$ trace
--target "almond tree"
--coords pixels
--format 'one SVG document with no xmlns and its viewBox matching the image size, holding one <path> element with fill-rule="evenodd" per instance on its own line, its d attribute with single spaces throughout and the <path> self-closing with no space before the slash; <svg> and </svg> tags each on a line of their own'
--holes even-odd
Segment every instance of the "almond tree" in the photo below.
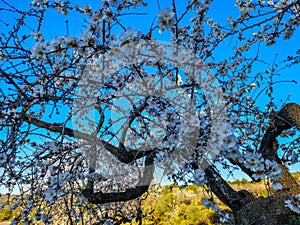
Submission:
<svg viewBox="0 0 300 225">
<path fill-rule="evenodd" d="M 298 34 L 300 3 L 296 1 L 240 1 L 225 3 L 217 0 L 217 4 L 229 4 L 239 10 L 239 15 L 229 15 L 223 25 L 211 17 L 214 2 L 208 0 L 180 1 L 170 1 L 166 7 L 163 3 L 138 0 L 107 0 L 93 1 L 90 5 L 73 1 L 34 0 L 30 3 L 17 3 L 6 0 L 1 0 L 0 75 L 1 90 L 0 141 L 1 191 L 7 193 L 10 210 L 21 208 L 20 215 L 11 222 L 29 224 L 38 221 L 48 224 L 94 224 L 119 224 L 136 219 L 141 225 L 144 216 L 139 203 L 146 197 L 153 178 L 162 173 L 172 181 L 181 185 L 195 184 L 204 188 L 208 197 L 202 199 L 203 204 L 214 209 L 221 217 L 222 222 L 241 224 L 282 224 L 300 213 L 299 185 L 289 171 L 289 167 L 299 161 L 299 153 L 300 105 L 293 103 L 277 104 L 272 93 L 277 83 L 287 82 L 295 87 L 295 80 L 273 80 L 280 74 L 299 63 L 299 49 L 279 63 L 280 50 L 267 61 L 261 56 L 261 52 L 276 48 L 277 43 L 284 40 L 288 46 L 293 36 Z M 221 170 L 227 170 L 229 175 L 238 168 L 255 181 L 265 180 L 269 191 L 268 198 L 259 198 L 247 191 L 236 191 L 227 183 Z M 139 30 L 127 22 L 127 17 L 145 21 L 145 26 Z M 64 32 L 47 29 L 54 19 L 65 26 Z M 230 215 L 215 204 L 213 194 L 231 209 Z M 279 135 L 289 137 L 287 144 L 278 142 Z M 265 108 L 261 109 L 257 102 L 260 98 L 264 98 Z"/>
</svg>

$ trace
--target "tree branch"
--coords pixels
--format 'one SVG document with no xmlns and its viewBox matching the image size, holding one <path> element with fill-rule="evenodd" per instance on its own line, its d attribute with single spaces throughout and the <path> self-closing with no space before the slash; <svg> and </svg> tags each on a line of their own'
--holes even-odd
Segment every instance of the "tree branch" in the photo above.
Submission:
<svg viewBox="0 0 300 225">
<path fill-rule="evenodd" d="M 139 197 L 148 190 L 152 180 L 154 171 L 153 161 L 153 157 L 151 156 L 146 156 L 145 164 L 143 174 L 136 186 L 133 188 L 126 189 L 124 192 L 106 193 L 99 192 L 93 193 L 90 189 L 86 189 L 82 191 L 82 194 L 87 198 L 90 203 L 96 204 L 100 204 L 112 202 L 126 201 L 134 199 Z"/>
<path fill-rule="evenodd" d="M 276 139 L 284 130 L 289 129 L 295 126 L 299 129 L 300 127 L 300 106 L 294 103 L 291 103 L 284 106 L 275 116 L 265 134 L 261 143 L 259 151 L 265 159 L 274 160 L 277 162 L 282 171 L 282 176 L 279 181 L 286 190 L 291 190 L 292 193 L 298 193 L 300 188 L 297 182 L 289 172 L 287 168 L 283 165 L 278 156 L 276 151 L 278 146 L 275 147 Z M 244 203 L 249 201 L 254 197 L 248 192 L 244 190 L 237 192 L 231 188 L 231 187 L 219 174 L 213 167 L 209 165 L 205 168 L 206 179 L 208 183 L 210 190 L 225 204 L 235 211 L 239 209 Z M 231 160 L 232 163 L 239 166 L 245 173 L 251 177 L 254 173 L 254 172 L 244 167 L 241 163 Z"/>
<path fill-rule="evenodd" d="M 222 202 L 233 210 L 237 210 L 243 205 L 245 201 L 248 201 L 249 197 L 249 196 L 253 196 L 249 192 L 248 195 L 242 195 L 238 192 L 231 188 L 231 187 L 220 175 L 213 167 L 209 165 L 204 171 L 206 176 L 206 179 L 208 183 L 210 189 Z"/>
<path fill-rule="evenodd" d="M 237 160 L 238 159 L 234 160 L 230 158 L 227 158 L 231 164 L 236 165 L 246 174 L 251 178 L 254 178 L 251 176 L 255 173 L 253 171 L 248 168 L 242 163 L 241 163 Z M 257 181 L 261 181 L 259 180 L 254 180 Z"/>
<path fill-rule="evenodd" d="M 23 120 L 30 124 L 32 124 L 38 127 L 46 129 L 53 132 L 59 133 L 63 135 L 66 135 L 70 137 L 74 137 L 80 139 L 82 139 L 95 144 L 99 146 L 102 146 L 108 151 L 112 154 L 120 161 L 127 164 L 135 160 L 143 157 L 153 152 L 155 150 L 145 150 L 141 151 L 141 150 L 137 151 L 127 148 L 123 150 L 105 141 L 88 134 L 65 127 L 55 123 L 50 123 L 37 119 L 25 114 L 24 116 L 23 114 Z"/>
<path fill-rule="evenodd" d="M 297 182 L 280 160 L 277 154 L 277 146 L 276 139 L 283 131 L 291 128 L 295 126 L 300 130 L 300 106 L 294 102 L 287 104 L 276 114 L 271 122 L 270 126 L 267 130 L 264 136 L 260 146 L 259 151 L 265 159 L 274 160 L 277 162 L 282 171 L 282 175 L 279 181 L 285 189 L 295 190 L 299 190 L 299 186 Z"/>
<path fill-rule="evenodd" d="M 265 159 L 273 160 L 277 162 L 282 170 L 284 177 L 288 178 L 289 182 L 292 182 L 294 186 L 298 185 L 296 181 L 290 174 L 287 169 L 282 163 L 280 159 L 277 154 L 277 144 L 276 139 L 283 131 L 291 128 L 295 126 L 300 130 L 300 105 L 293 103 L 289 103 L 282 108 L 274 117 L 270 124 L 270 126 L 265 133 L 260 146 L 259 151 Z M 241 163 L 237 160 L 228 159 L 232 164 L 240 167 L 240 169 L 250 177 L 255 173 L 246 167 Z M 278 182 L 286 183 L 286 187 L 291 186 L 287 181 L 282 180 Z M 260 180 L 255 180 L 258 181 Z"/>
</svg>

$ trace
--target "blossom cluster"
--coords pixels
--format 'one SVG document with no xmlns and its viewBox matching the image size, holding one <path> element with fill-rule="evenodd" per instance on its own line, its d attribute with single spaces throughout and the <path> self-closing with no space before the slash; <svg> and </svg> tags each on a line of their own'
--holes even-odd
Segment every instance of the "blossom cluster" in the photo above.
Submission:
<svg viewBox="0 0 300 225">
<path fill-rule="evenodd" d="M 50 55 L 58 56 L 69 49 L 75 49 L 76 53 L 74 54 L 84 55 L 86 54 L 89 48 L 95 48 L 97 47 L 98 39 L 95 35 L 84 33 L 80 38 L 76 37 L 67 36 L 59 38 L 54 38 L 51 42 L 47 42 L 42 39 L 38 39 L 36 43 L 31 49 L 31 57 L 35 59 L 45 59 Z"/>
<path fill-rule="evenodd" d="M 292 210 L 292 211 L 298 213 L 296 214 L 300 214 L 300 194 L 297 195 L 292 198 L 285 201 L 286 206 Z"/>
<path fill-rule="evenodd" d="M 171 8 L 166 8 L 162 10 L 157 14 L 158 20 L 158 26 L 162 31 L 171 28 L 175 23 L 175 14 L 172 10 Z"/>
</svg>

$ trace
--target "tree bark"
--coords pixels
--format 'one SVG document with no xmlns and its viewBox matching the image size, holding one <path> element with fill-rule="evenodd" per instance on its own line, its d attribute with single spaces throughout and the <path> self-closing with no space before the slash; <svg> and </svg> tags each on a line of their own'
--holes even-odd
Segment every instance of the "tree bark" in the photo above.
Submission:
<svg viewBox="0 0 300 225">
<path fill-rule="evenodd" d="M 235 221 L 235 225 L 283 225 L 288 224 L 289 217 L 296 214 L 294 213 L 286 207 L 284 201 L 288 198 L 286 193 L 284 191 L 280 191 L 269 197 L 265 198 L 261 197 L 259 198 L 255 198 L 251 201 L 242 206 L 239 210 L 234 211 Z"/>
<path fill-rule="evenodd" d="M 237 192 L 231 189 L 229 185 L 213 170 L 209 166 L 205 171 L 210 188 L 222 202 L 231 208 L 235 218 L 235 225 L 281 225 L 288 224 L 288 220 L 291 215 L 297 215 L 285 206 L 285 202 L 289 197 L 300 193 L 300 188 L 298 183 L 281 161 L 277 154 L 277 148 L 276 139 L 282 132 L 295 126 L 300 130 L 300 105 L 293 103 L 291 103 L 284 106 L 275 116 L 271 121 L 270 125 L 263 137 L 259 150 L 265 160 L 268 159 L 272 161 L 275 160 L 282 171 L 282 175 L 278 182 L 283 186 L 282 190 L 272 193 L 272 195 L 266 198 L 261 197 L 255 198 L 252 194 L 245 190 Z M 247 169 L 246 173 L 251 176 L 252 172 Z"/>
<path fill-rule="evenodd" d="M 112 202 L 128 201 L 139 197 L 148 190 L 150 185 L 153 178 L 154 169 L 153 162 L 153 157 L 151 156 L 146 156 L 143 174 L 140 178 L 138 183 L 136 184 L 134 188 L 129 188 L 127 189 L 123 192 L 109 192 L 111 193 L 95 192 L 90 189 L 86 189 L 82 191 L 82 194 L 87 198 L 90 203 L 96 204 L 100 204 Z"/>
</svg>

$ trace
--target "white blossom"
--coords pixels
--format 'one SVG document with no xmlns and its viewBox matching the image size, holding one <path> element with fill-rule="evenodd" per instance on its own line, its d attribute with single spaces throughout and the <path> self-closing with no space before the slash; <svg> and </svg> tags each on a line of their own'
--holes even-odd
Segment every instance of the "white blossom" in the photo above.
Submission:
<svg viewBox="0 0 300 225">
<path fill-rule="evenodd" d="M 204 171 L 200 170 L 201 169 L 196 169 L 194 172 L 193 176 L 194 180 L 194 183 L 198 186 L 203 186 L 204 184 L 205 179 L 205 175 Z"/>
<path fill-rule="evenodd" d="M 38 41 L 33 47 L 32 45 L 31 52 L 31 57 L 34 58 L 38 59 L 43 58 L 41 59 L 46 58 L 46 52 L 45 52 L 47 48 L 46 44 L 44 42 Z"/>
<path fill-rule="evenodd" d="M 281 176 L 282 175 L 282 171 L 278 165 L 275 161 L 266 160 L 265 162 L 266 166 L 267 173 L 266 174 L 270 179 L 274 181 L 278 180 Z"/>
<path fill-rule="evenodd" d="M 108 3 L 109 6 L 114 7 L 118 7 L 122 2 L 122 0 L 101 0 L 104 2 Z"/>
<path fill-rule="evenodd" d="M 48 188 L 45 192 L 45 200 L 49 202 L 53 202 L 55 199 L 55 201 L 59 199 L 61 194 L 62 194 L 61 191 L 57 190 L 53 188 Z"/>
<path fill-rule="evenodd" d="M 272 188 L 275 190 L 281 190 L 283 187 L 280 183 L 276 182 L 278 183 L 272 183 Z"/>
<path fill-rule="evenodd" d="M 291 199 L 286 200 L 285 202 L 286 206 L 292 210 L 292 211 L 297 213 L 300 214 L 300 194 L 297 195 Z"/>
<path fill-rule="evenodd" d="M 121 46 L 128 44 L 138 44 L 141 39 L 142 33 L 136 29 L 134 29 L 130 27 L 128 27 L 125 32 L 121 33 L 120 38 L 120 42 Z"/>
<path fill-rule="evenodd" d="M 104 223 L 104 225 L 113 225 L 113 220 L 109 219 L 107 219 Z"/>
<path fill-rule="evenodd" d="M 245 166 L 251 170 L 254 171 L 259 171 L 263 170 L 264 166 L 263 168 L 263 159 L 261 154 L 248 154 L 246 155 L 245 156 Z"/>
<path fill-rule="evenodd" d="M 157 14 L 158 20 L 158 27 L 162 29 L 161 30 L 169 29 L 170 28 L 174 25 L 175 21 L 175 15 L 173 11 L 169 8 L 166 8 L 162 10 Z"/>
<path fill-rule="evenodd" d="M 208 209 L 212 208 L 215 212 L 216 211 L 220 208 L 217 206 L 216 207 L 216 203 L 215 200 L 206 198 L 202 198 L 202 204 Z"/>
</svg>

